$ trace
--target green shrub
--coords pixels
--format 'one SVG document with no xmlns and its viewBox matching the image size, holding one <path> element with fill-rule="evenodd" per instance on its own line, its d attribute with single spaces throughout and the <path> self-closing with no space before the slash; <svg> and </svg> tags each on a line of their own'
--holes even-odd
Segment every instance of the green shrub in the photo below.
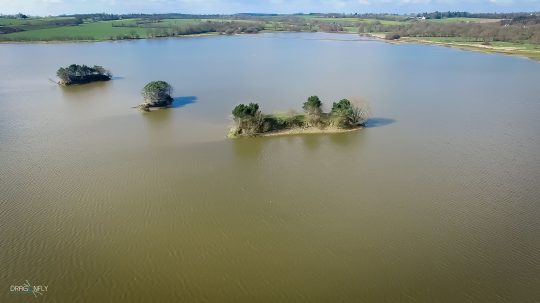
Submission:
<svg viewBox="0 0 540 303">
<path fill-rule="evenodd" d="M 265 122 L 264 117 L 260 111 L 258 103 L 249 103 L 248 105 L 242 104 L 237 105 L 232 112 L 234 121 L 236 122 L 236 126 L 235 135 L 246 135 L 250 136 L 255 135 L 263 131 Z"/>
<path fill-rule="evenodd" d="M 242 104 L 237 105 L 233 110 L 232 113 L 234 118 L 237 119 L 242 119 L 252 117 L 256 116 L 255 115 L 259 110 L 259 105 L 256 103 L 249 103 L 248 105 Z"/>
<path fill-rule="evenodd" d="M 318 96 L 310 96 L 307 100 L 307 101 L 303 103 L 303 107 L 304 111 L 308 112 L 311 110 L 317 109 L 320 110 L 322 106 L 322 102 L 320 100 Z"/>
<path fill-rule="evenodd" d="M 309 126 L 315 126 L 322 127 L 322 103 L 319 98 L 318 96 L 312 96 L 307 99 L 307 100 L 303 105 L 304 110 L 307 115 L 305 121 L 308 127 Z"/>
<path fill-rule="evenodd" d="M 362 125 L 366 123 L 369 116 L 369 106 L 365 102 L 362 106 L 361 102 L 352 103 L 347 99 L 343 99 L 338 102 L 334 102 L 332 107 L 331 114 L 332 125 L 333 124 L 338 127 L 345 128 L 349 128 L 358 125 Z"/>
<path fill-rule="evenodd" d="M 145 85 L 141 93 L 144 97 L 145 103 L 151 107 L 157 107 L 168 106 L 172 104 L 173 99 L 170 95 L 172 90 L 172 86 L 168 83 L 164 81 L 152 81 Z"/>
<path fill-rule="evenodd" d="M 400 34 L 396 33 L 388 33 L 385 35 L 385 39 L 388 40 L 396 40 L 401 38 Z"/>
</svg>

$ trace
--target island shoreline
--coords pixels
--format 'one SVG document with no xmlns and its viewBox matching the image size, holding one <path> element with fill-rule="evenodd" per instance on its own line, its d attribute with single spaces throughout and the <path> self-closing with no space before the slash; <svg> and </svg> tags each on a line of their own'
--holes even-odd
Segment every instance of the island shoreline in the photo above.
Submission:
<svg viewBox="0 0 540 303">
<path fill-rule="evenodd" d="M 226 136 L 230 139 L 236 139 L 246 137 L 246 138 L 261 137 L 278 137 L 283 136 L 306 135 L 329 134 L 347 133 L 357 131 L 365 128 L 365 126 L 360 125 L 351 128 L 347 128 L 327 127 L 322 129 L 317 127 L 297 128 L 279 130 L 277 131 L 265 132 L 253 135 L 246 135 L 230 136 Z"/>
</svg>

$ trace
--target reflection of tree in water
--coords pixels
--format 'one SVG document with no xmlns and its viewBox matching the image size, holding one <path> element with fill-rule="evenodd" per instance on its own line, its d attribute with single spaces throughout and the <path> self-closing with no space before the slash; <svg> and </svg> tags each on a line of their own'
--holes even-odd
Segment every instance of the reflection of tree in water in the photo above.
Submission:
<svg viewBox="0 0 540 303">
<path fill-rule="evenodd" d="M 173 111 L 170 110 L 166 108 L 162 108 L 164 109 L 159 109 L 147 114 L 144 114 L 144 119 L 147 123 L 149 125 L 152 127 L 160 127 L 160 128 L 166 125 L 170 125 L 171 124 Z"/>
<path fill-rule="evenodd" d="M 252 137 L 248 138 L 238 138 L 230 140 L 233 147 L 234 153 L 236 159 L 258 159 L 261 155 L 263 149 L 266 142 L 268 142 L 268 138 Z"/>
<path fill-rule="evenodd" d="M 172 122 L 175 108 L 181 108 L 187 105 L 195 103 L 197 101 L 197 97 L 193 96 L 185 96 L 183 97 L 177 97 L 173 98 L 170 106 L 153 110 L 152 112 L 146 113 L 143 115 L 150 125 L 157 126 L 170 125 Z"/>
<path fill-rule="evenodd" d="M 310 152 L 317 150 L 330 144 L 330 148 L 337 148 L 337 150 L 362 148 L 367 137 L 367 128 L 343 133 L 317 134 L 308 134 L 268 137 L 246 137 L 229 140 L 233 147 L 235 157 L 239 159 L 259 159 L 263 153 L 263 150 L 268 143 L 279 143 L 274 141 L 280 141 L 293 148 L 297 149 L 301 147 Z"/>
<path fill-rule="evenodd" d="M 322 135 L 310 134 L 309 135 L 305 135 L 301 136 L 301 139 L 304 147 L 308 150 L 313 151 L 319 148 L 321 143 Z"/>
<path fill-rule="evenodd" d="M 329 142 L 335 150 L 341 151 L 346 150 L 351 150 L 358 151 L 365 146 L 368 134 L 365 129 L 359 129 L 361 130 L 344 133 L 332 134 L 328 137 Z"/>
<path fill-rule="evenodd" d="M 61 86 L 61 91 L 63 95 L 70 97 L 77 97 L 87 95 L 94 95 L 96 92 L 103 93 L 103 90 L 107 90 L 111 87 L 110 83 L 101 81 L 102 82 L 95 82 L 82 85 Z"/>
</svg>

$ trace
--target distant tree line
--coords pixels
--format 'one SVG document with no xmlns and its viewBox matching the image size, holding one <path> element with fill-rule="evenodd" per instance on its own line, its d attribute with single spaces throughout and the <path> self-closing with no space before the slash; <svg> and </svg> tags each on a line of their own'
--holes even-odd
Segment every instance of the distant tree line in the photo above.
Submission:
<svg viewBox="0 0 540 303">
<path fill-rule="evenodd" d="M 59 16 L 66 17 L 73 17 L 82 19 L 86 20 L 101 21 L 106 21 L 128 19 L 147 19 L 151 20 L 172 19 L 215 19 L 224 18 L 229 19 L 227 18 L 233 15 L 222 15 L 216 14 L 198 15 L 188 14 L 172 13 L 150 14 L 130 13 L 132 14 L 114 14 L 96 13 L 91 14 L 81 14 L 61 15 Z"/>
<path fill-rule="evenodd" d="M 234 21 L 230 22 L 224 22 L 208 21 L 206 22 L 190 24 L 168 28 L 163 27 L 151 28 L 147 30 L 148 37 L 166 37 L 187 35 L 209 33 L 218 33 L 230 35 L 244 33 L 257 33 L 265 28 L 263 23 L 243 22 L 238 22 Z"/>
<path fill-rule="evenodd" d="M 344 31 L 343 25 L 339 24 L 341 23 L 332 22 L 330 23 L 318 23 L 318 25 L 319 31 L 326 32 L 340 32 Z"/>
<path fill-rule="evenodd" d="M 528 15 L 518 16 L 508 20 L 503 20 L 500 22 L 504 25 L 508 24 L 513 25 L 518 24 L 525 25 L 529 25 L 540 24 L 540 14 L 530 14 Z"/>
<path fill-rule="evenodd" d="M 391 40 L 403 37 L 457 37 L 464 38 L 471 41 L 484 42 L 500 41 L 513 42 L 526 42 L 536 44 L 540 44 L 540 24 L 529 25 L 525 26 L 522 24 L 503 24 L 499 22 L 482 23 L 470 22 L 434 23 L 434 22 L 416 21 L 398 25 L 385 25 L 378 22 L 369 23 L 367 22 L 358 23 L 359 33 L 382 32 L 388 32 L 386 38 Z"/>
<path fill-rule="evenodd" d="M 436 11 L 434 12 L 425 12 L 414 14 L 400 14 L 378 13 L 353 13 L 349 14 L 337 13 L 311 13 L 306 15 L 328 18 L 353 18 L 370 19 L 394 21 L 404 21 L 413 17 L 420 18 L 418 17 L 423 17 L 427 19 L 461 18 L 472 18 L 495 19 L 508 19 L 508 20 L 521 17 L 532 16 L 540 16 L 540 12 L 532 12 L 534 13 L 526 12 L 502 13 L 472 13 L 464 11 L 452 11 L 442 12 Z M 306 14 L 294 14 L 297 16 Z"/>
<path fill-rule="evenodd" d="M 480 13 L 458 12 L 440 12 L 436 11 L 429 13 L 421 13 L 416 15 L 416 17 L 423 17 L 427 19 L 434 19 L 457 18 L 472 18 L 495 19 L 500 19 L 506 21 L 502 23 L 512 24 L 521 23 L 531 23 L 535 24 L 540 23 L 540 12 L 536 13 Z"/>
<path fill-rule="evenodd" d="M 437 11 L 427 13 L 429 12 L 420 13 L 415 16 L 420 17 L 424 17 L 427 19 L 433 19 L 456 18 L 473 18 L 494 19 L 511 19 L 524 16 L 530 15 L 534 15 L 536 13 L 473 13 L 462 11 L 457 11 L 451 12 L 453 11 L 442 12 Z"/>
<path fill-rule="evenodd" d="M 72 17 L 79 20 L 94 21 L 107 21 L 123 19 L 121 15 L 114 14 L 98 13 L 92 13 L 90 14 L 80 14 L 64 15 L 60 15 L 60 17 Z"/>
<path fill-rule="evenodd" d="M 474 18 L 478 18 L 497 19 L 512 19 L 521 17 L 526 16 L 540 16 L 540 12 L 515 12 L 513 13 L 471 13 L 470 12 L 469 17 Z"/>
<path fill-rule="evenodd" d="M 265 20 L 271 24 L 272 30 L 277 31 L 302 32 L 313 32 L 318 30 L 317 22 L 313 22 L 313 20 L 309 20 L 295 16 L 291 15 L 281 15 L 274 17 L 256 18 L 252 18 L 252 20 Z"/>
<path fill-rule="evenodd" d="M 67 26 L 78 25 L 83 23 L 83 20 L 78 18 L 68 18 L 64 19 L 53 19 L 49 20 L 45 19 L 40 20 L 38 27 L 42 28 L 43 27 L 63 26 Z"/>
<path fill-rule="evenodd" d="M 1 19 L 2 18 L 9 19 L 26 19 L 30 17 L 26 14 L 20 13 L 17 14 L 12 15 L 6 14 L 8 15 L 0 14 Z"/>
<path fill-rule="evenodd" d="M 428 13 L 426 12 L 417 14 L 416 17 L 423 17 L 427 19 L 434 19 L 453 18 L 457 18 L 461 17 L 470 18 L 472 14 L 468 12 L 453 12 L 447 11 L 449 12 L 442 12 L 437 11 Z"/>
</svg>

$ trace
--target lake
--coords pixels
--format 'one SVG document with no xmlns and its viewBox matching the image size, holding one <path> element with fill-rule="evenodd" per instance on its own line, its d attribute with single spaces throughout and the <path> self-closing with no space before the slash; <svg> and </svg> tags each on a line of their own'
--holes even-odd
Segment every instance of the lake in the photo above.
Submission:
<svg viewBox="0 0 540 303">
<path fill-rule="evenodd" d="M 391 44 L 347 34 L 286 33 L 250 35 L 125 41 L 120 42 L 0 45 L 0 234 L 0 302 L 26 302 L 31 295 L 9 292 L 10 285 L 48 285 L 39 302 L 527 302 L 539 302 L 540 286 L 540 64 L 527 59 L 418 44 Z M 232 108 L 238 103 L 258 102 L 264 112 L 298 110 L 309 95 L 319 95 L 327 111 L 333 102 L 346 97 L 362 97 L 370 103 L 374 115 L 365 129 L 349 133 L 226 140 Z M 114 72 L 114 81 L 62 88 L 51 82 L 58 68 L 72 63 L 104 66 Z M 174 87 L 174 108 L 145 114 L 130 108 L 142 102 L 141 88 L 151 80 L 166 80 Z"/>
</svg>

